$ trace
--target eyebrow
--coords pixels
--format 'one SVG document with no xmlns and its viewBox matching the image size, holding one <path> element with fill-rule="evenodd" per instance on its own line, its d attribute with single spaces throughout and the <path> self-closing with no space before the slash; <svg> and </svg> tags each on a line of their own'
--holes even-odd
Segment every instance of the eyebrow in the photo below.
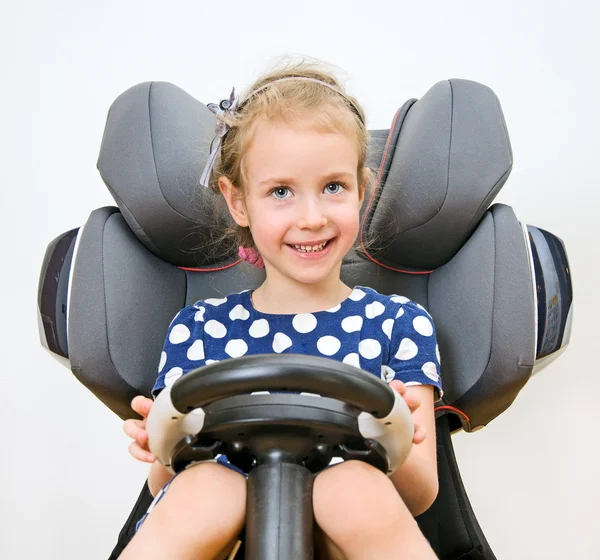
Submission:
<svg viewBox="0 0 600 560">
<path fill-rule="evenodd" d="M 337 171 L 328 174 L 318 179 L 323 183 L 332 181 L 338 179 L 354 179 L 354 173 L 347 171 Z M 286 178 L 283 176 L 273 176 L 275 177 L 270 177 L 259 182 L 259 186 L 263 186 L 268 184 L 277 183 L 287 185 L 294 182 L 294 178 Z"/>
</svg>

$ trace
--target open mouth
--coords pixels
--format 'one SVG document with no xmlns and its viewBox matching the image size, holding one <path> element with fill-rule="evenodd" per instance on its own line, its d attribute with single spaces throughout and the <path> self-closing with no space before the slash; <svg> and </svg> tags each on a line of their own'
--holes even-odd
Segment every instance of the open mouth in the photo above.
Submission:
<svg viewBox="0 0 600 560">
<path fill-rule="evenodd" d="M 289 244 L 290 247 L 298 252 L 303 253 L 317 253 L 323 251 L 329 244 L 332 240 L 331 239 L 317 244 Z"/>
</svg>

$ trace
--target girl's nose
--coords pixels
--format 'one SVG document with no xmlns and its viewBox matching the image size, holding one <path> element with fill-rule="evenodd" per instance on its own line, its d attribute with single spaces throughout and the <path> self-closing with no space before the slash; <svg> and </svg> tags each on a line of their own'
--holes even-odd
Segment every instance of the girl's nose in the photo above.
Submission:
<svg viewBox="0 0 600 560">
<path fill-rule="evenodd" d="M 313 229 L 311 230 L 319 229 L 327 224 L 327 218 L 321 203 L 317 200 L 310 198 L 304 200 L 299 209 L 297 221 L 297 226 L 301 229 Z"/>
</svg>

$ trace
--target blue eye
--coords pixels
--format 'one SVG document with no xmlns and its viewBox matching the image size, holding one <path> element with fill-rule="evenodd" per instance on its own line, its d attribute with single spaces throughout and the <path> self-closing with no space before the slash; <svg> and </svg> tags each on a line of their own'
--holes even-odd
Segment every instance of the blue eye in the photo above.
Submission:
<svg viewBox="0 0 600 560">
<path fill-rule="evenodd" d="M 343 184 L 338 182 L 333 182 L 328 184 L 325 188 L 325 192 L 328 194 L 340 194 L 344 188 L 345 188 Z"/>
<path fill-rule="evenodd" d="M 276 188 L 270 193 L 276 198 L 281 199 L 285 199 L 290 192 L 288 187 L 281 186 Z"/>
</svg>

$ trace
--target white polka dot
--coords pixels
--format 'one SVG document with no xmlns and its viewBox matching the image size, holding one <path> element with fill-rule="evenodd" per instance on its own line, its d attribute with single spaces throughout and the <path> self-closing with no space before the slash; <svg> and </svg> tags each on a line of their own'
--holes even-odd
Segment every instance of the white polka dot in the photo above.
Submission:
<svg viewBox="0 0 600 560">
<path fill-rule="evenodd" d="M 167 359 L 167 354 L 163 351 L 161 353 L 158 371 L 160 373 L 164 367 Z"/>
<path fill-rule="evenodd" d="M 360 331 L 363 323 L 363 320 L 361 316 L 350 316 L 342 320 L 341 325 L 342 328 L 345 332 L 350 333 Z"/>
<path fill-rule="evenodd" d="M 196 340 L 187 351 L 187 356 L 189 360 L 195 361 L 204 359 L 205 355 L 204 350 L 203 340 Z"/>
<path fill-rule="evenodd" d="M 232 339 L 226 344 L 225 349 L 225 353 L 234 358 L 242 356 L 248 351 L 248 346 L 244 340 L 240 339 Z"/>
<path fill-rule="evenodd" d="M 417 355 L 418 351 L 418 347 L 412 340 L 408 338 L 403 338 L 399 346 L 398 350 L 395 356 L 397 359 L 404 360 L 409 360 L 413 358 Z"/>
<path fill-rule="evenodd" d="M 389 339 L 391 339 L 391 335 L 394 323 L 393 319 L 389 318 L 389 319 L 384 320 L 382 324 L 382 328 L 383 332 L 387 335 Z"/>
<path fill-rule="evenodd" d="M 349 296 L 350 299 L 354 301 L 358 301 L 362 299 L 366 294 L 365 292 L 359 289 L 355 288 L 351 293 Z"/>
<path fill-rule="evenodd" d="M 359 344 L 359 351 L 360 355 L 367 359 L 371 359 L 375 358 L 381 354 L 381 346 L 379 342 L 375 339 L 363 339 Z"/>
<path fill-rule="evenodd" d="M 341 308 L 341 304 L 339 304 L 331 308 L 326 310 L 328 312 L 332 313 L 336 312 Z"/>
<path fill-rule="evenodd" d="M 438 376 L 436 364 L 432 362 L 426 362 L 421 368 L 424 374 L 429 378 L 434 381 L 438 381 L 439 380 L 439 376 Z"/>
<path fill-rule="evenodd" d="M 190 336 L 190 332 L 187 326 L 179 324 L 174 326 L 169 335 L 169 341 L 173 344 L 179 344 L 188 340 Z"/>
<path fill-rule="evenodd" d="M 319 338 L 317 342 L 317 347 L 319 352 L 327 356 L 331 356 L 337 353 L 341 346 L 341 342 L 336 337 L 332 336 L 324 336 Z"/>
<path fill-rule="evenodd" d="M 409 302 L 410 301 L 409 298 L 403 296 L 395 295 L 391 297 L 391 301 L 398 303 L 404 304 Z"/>
<path fill-rule="evenodd" d="M 265 336 L 269 333 L 270 329 L 267 319 L 260 319 L 253 322 L 249 329 L 249 334 L 254 338 L 261 338 Z"/>
<path fill-rule="evenodd" d="M 226 302 L 227 301 L 227 297 L 223 298 L 212 298 L 206 299 L 204 303 L 207 304 L 214 306 L 218 306 Z"/>
<path fill-rule="evenodd" d="M 207 359 L 205 362 L 206 365 L 210 365 L 210 364 L 219 362 L 219 360 Z"/>
<path fill-rule="evenodd" d="M 395 376 L 395 372 L 393 369 L 386 365 L 382 365 L 381 368 L 381 378 L 388 383 L 389 383 L 394 380 Z"/>
<path fill-rule="evenodd" d="M 441 364 L 441 359 L 439 350 L 439 346 L 440 345 L 436 344 L 436 349 L 435 349 L 437 361 Z"/>
<path fill-rule="evenodd" d="M 171 385 L 178 379 L 182 376 L 183 372 L 182 368 L 180 367 L 174 367 L 167 372 L 165 376 L 165 386 L 169 386 Z"/>
<path fill-rule="evenodd" d="M 350 353 L 344 357 L 342 361 L 347 364 L 360 368 L 360 362 L 359 355 L 356 353 Z"/>
<path fill-rule="evenodd" d="M 292 324 L 295 330 L 300 333 L 306 333 L 310 332 L 316 328 L 317 324 L 317 320 L 313 314 L 307 313 L 295 315 L 292 321 Z"/>
<path fill-rule="evenodd" d="M 404 313 L 404 309 L 401 307 L 398 311 L 396 315 L 396 319 L 397 318 L 401 317 Z"/>
<path fill-rule="evenodd" d="M 252 392 L 251 395 L 267 395 L 271 393 L 268 391 L 254 391 L 256 392 Z"/>
<path fill-rule="evenodd" d="M 291 339 L 284 333 L 279 332 L 274 335 L 273 343 L 272 347 L 274 352 L 281 353 L 287 349 L 287 348 L 291 347 L 292 343 Z"/>
<path fill-rule="evenodd" d="M 376 301 L 372 303 L 365 306 L 365 314 L 367 318 L 372 319 L 380 315 L 385 311 L 385 307 L 381 302 Z"/>
<path fill-rule="evenodd" d="M 408 382 L 404 382 L 404 385 L 408 387 L 409 386 L 421 386 L 422 384 L 422 383 L 414 381 L 410 381 Z"/>
<path fill-rule="evenodd" d="M 430 320 L 424 316 L 419 316 L 414 318 L 413 322 L 413 326 L 416 331 L 420 334 L 424 336 L 431 336 L 433 333 L 433 326 Z"/>
<path fill-rule="evenodd" d="M 232 321 L 237 319 L 244 320 L 248 319 L 250 315 L 249 311 L 245 309 L 242 305 L 238 304 L 230 311 L 229 316 Z"/>
<path fill-rule="evenodd" d="M 227 329 L 223 324 L 215 320 L 209 320 L 205 325 L 204 329 L 207 334 L 214 338 L 221 338 L 225 337 L 227 333 Z"/>
<path fill-rule="evenodd" d="M 300 395 L 307 396 L 316 397 L 320 397 L 318 398 L 322 397 L 318 394 L 306 392 L 300 392 Z"/>
<path fill-rule="evenodd" d="M 204 307 L 199 307 L 197 312 L 195 313 L 194 320 L 198 322 L 199 321 L 204 321 L 204 317 L 205 309 Z"/>
</svg>

